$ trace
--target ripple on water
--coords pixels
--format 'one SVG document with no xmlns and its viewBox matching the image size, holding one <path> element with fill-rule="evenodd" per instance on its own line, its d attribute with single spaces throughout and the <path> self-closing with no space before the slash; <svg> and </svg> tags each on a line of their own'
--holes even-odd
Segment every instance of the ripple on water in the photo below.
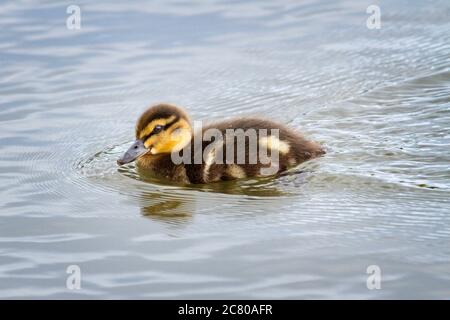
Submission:
<svg viewBox="0 0 450 320">
<path fill-rule="evenodd" d="M 89 179 L 97 182 L 97 187 L 102 188 L 115 188 L 124 191 L 121 186 L 124 182 L 135 186 L 141 189 L 147 187 L 153 190 L 160 188 L 169 188 L 172 190 L 198 192 L 207 192 L 234 195 L 264 197 L 271 197 L 295 195 L 311 173 L 313 167 L 311 160 L 307 166 L 297 168 L 288 172 L 284 175 L 277 179 L 271 178 L 249 179 L 238 181 L 223 182 L 205 185 L 186 185 L 184 186 L 155 178 L 147 177 L 141 177 L 137 172 L 134 163 L 119 167 L 117 166 L 116 161 L 131 143 L 124 143 L 119 145 L 115 145 L 77 162 L 75 168 L 80 175 L 84 177 L 83 183 L 89 183 Z M 133 196 L 134 190 L 128 190 L 129 194 Z M 114 182 L 119 183 L 114 187 Z M 129 178 L 132 180 L 126 180 L 123 178 Z"/>
<path fill-rule="evenodd" d="M 15 3 L 11 1 L 0 4 L 0 26 L 9 31 L 0 36 L 2 71 L 0 75 L 0 157 L 2 222 L 0 226 L 0 297 L 72 297 L 61 280 L 68 264 L 80 263 L 84 271 L 82 297 L 228 297 L 365 297 L 370 296 L 361 279 L 368 264 L 383 263 L 385 296 L 407 297 L 412 292 L 440 298 L 448 292 L 449 240 L 449 82 L 448 1 L 416 2 L 413 7 L 404 1 L 384 3 L 382 29 L 370 30 L 365 27 L 366 9 L 353 1 L 272 2 L 197 2 L 187 6 L 179 2 L 82 4 L 82 10 L 91 16 L 78 33 L 64 28 L 65 4 L 51 3 Z M 171 101 L 186 107 L 194 119 L 214 119 L 245 114 L 259 114 L 289 123 L 330 148 L 326 156 L 304 164 L 277 179 L 254 179 L 201 186 L 181 186 L 139 177 L 133 165 L 118 168 L 115 161 L 127 147 L 135 120 L 148 103 Z"/>
</svg>

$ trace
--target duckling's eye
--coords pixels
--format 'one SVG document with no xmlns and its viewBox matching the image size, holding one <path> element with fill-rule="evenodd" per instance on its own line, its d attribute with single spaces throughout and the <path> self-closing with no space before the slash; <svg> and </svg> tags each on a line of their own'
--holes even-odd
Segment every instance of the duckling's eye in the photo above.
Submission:
<svg viewBox="0 0 450 320">
<path fill-rule="evenodd" d="M 160 132 L 163 130 L 163 126 L 161 125 L 156 125 L 153 130 L 152 133 L 155 134 L 159 133 Z"/>
</svg>

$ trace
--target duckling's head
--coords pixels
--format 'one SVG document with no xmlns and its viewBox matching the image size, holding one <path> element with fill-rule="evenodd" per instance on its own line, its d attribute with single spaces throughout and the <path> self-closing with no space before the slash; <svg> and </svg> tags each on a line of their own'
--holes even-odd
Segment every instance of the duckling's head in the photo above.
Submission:
<svg viewBox="0 0 450 320">
<path fill-rule="evenodd" d="M 137 122 L 135 132 L 136 136 L 136 140 L 120 159 L 116 161 L 120 165 L 129 163 L 144 155 L 154 155 L 179 151 L 190 142 L 192 135 L 192 129 L 189 118 L 185 112 L 180 108 L 173 105 L 165 104 L 159 104 L 150 107 L 141 115 Z"/>
</svg>

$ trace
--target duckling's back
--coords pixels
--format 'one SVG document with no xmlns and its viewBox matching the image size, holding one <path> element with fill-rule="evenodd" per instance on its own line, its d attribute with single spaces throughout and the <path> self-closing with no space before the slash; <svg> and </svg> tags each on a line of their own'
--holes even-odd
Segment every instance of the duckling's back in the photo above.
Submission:
<svg viewBox="0 0 450 320">
<path fill-rule="evenodd" d="M 256 118 L 241 118 L 211 124 L 203 128 L 201 134 L 196 132 L 190 146 L 191 158 L 190 163 L 184 165 L 188 180 L 192 183 L 206 183 L 224 180 L 230 180 L 262 176 L 274 175 L 306 161 L 319 156 L 325 153 L 323 149 L 318 143 L 307 140 L 301 135 L 292 129 L 278 123 L 269 120 Z"/>
</svg>

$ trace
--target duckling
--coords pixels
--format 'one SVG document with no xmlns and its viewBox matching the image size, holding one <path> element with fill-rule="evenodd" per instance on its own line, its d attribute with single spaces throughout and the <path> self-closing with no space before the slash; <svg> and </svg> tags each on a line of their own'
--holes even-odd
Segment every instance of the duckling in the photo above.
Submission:
<svg viewBox="0 0 450 320">
<path fill-rule="evenodd" d="M 182 108 L 168 104 L 158 104 L 148 108 L 138 119 L 135 129 L 136 140 L 121 158 L 116 161 L 120 165 L 136 161 L 138 172 L 185 184 L 198 184 L 254 177 L 275 175 L 301 163 L 324 154 L 324 150 L 318 143 L 307 140 L 294 130 L 276 122 L 269 120 L 257 118 L 237 118 L 210 124 L 197 130 L 195 122 L 193 127 L 190 118 Z"/>
</svg>

